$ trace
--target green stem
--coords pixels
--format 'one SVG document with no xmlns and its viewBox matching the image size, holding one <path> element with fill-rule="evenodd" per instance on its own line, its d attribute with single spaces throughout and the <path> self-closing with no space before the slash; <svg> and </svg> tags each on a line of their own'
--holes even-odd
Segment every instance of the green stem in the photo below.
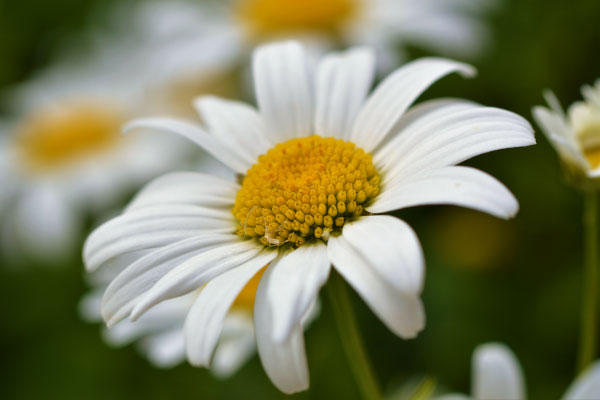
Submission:
<svg viewBox="0 0 600 400">
<path fill-rule="evenodd" d="M 581 320 L 580 342 L 578 360 L 578 372 L 582 371 L 596 358 L 596 352 L 598 304 L 598 281 L 599 277 L 598 264 L 598 197 L 596 192 L 592 191 L 585 192 L 583 221 L 584 225 L 585 267 L 583 275 L 583 292 Z"/>
<path fill-rule="evenodd" d="M 362 394 L 365 399 L 374 400 L 381 399 L 382 397 L 361 338 L 351 306 L 345 282 L 337 273 L 333 272 L 326 287 L 329 299 L 334 313 L 334 317 L 339 333 L 340 339 L 356 381 Z"/>
</svg>

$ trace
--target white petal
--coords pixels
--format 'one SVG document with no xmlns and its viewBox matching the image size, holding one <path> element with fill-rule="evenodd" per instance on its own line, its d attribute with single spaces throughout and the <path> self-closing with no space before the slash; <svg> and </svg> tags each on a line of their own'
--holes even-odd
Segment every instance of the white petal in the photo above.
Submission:
<svg viewBox="0 0 600 400">
<path fill-rule="evenodd" d="M 131 313 L 130 318 L 134 321 L 155 305 L 165 300 L 183 295 L 199 288 L 207 282 L 219 275 L 244 263 L 257 256 L 264 247 L 251 240 L 233 243 L 210 249 L 185 261 L 165 274 L 151 289 L 141 296 Z"/>
<path fill-rule="evenodd" d="M 266 249 L 255 257 L 236 268 L 230 270 L 213 279 L 202 289 L 190 311 L 186 320 L 185 328 L 186 352 L 191 365 L 208 367 L 211 357 L 219 339 L 227 313 L 240 292 L 254 275 L 276 257 L 278 251 Z"/>
<path fill-rule="evenodd" d="M 192 172 L 174 172 L 162 176 L 154 180 L 145 186 L 135 197 L 127 207 L 126 212 L 139 208 L 148 206 L 172 204 L 174 203 L 196 205 L 208 207 L 218 207 L 220 208 L 233 206 L 237 192 L 240 189 L 238 184 L 210 175 Z"/>
<path fill-rule="evenodd" d="M 211 365 L 211 372 L 219 378 L 227 378 L 234 374 L 245 363 L 256 353 L 256 341 L 254 333 L 254 325 L 251 313 L 245 313 L 243 318 L 237 313 L 230 312 L 224 321 L 222 333 L 214 353 Z"/>
<path fill-rule="evenodd" d="M 493 177 L 483 172 L 473 168 L 460 166 L 451 166 L 428 171 L 401 182 L 397 182 L 392 186 L 387 188 L 377 197 L 372 205 L 366 208 L 370 213 L 380 213 L 420 205 L 446 204 L 470 208 L 491 214 L 497 217 L 507 219 L 512 217 L 518 212 L 518 202 L 509 190 L 501 183 Z"/>
<path fill-rule="evenodd" d="M 328 244 L 328 255 L 335 268 L 363 299 L 388 328 L 397 335 L 403 338 L 413 338 L 424 328 L 425 318 L 423 306 L 419 297 L 408 295 L 397 290 L 377 273 L 372 266 L 365 261 L 354 249 L 343 235 L 336 237 L 330 237 Z"/>
<path fill-rule="evenodd" d="M 290 394 L 308 389 L 309 383 L 308 369 L 304 345 L 303 330 L 301 323 L 296 325 L 287 339 L 280 343 L 272 340 L 272 329 L 274 321 L 267 289 L 271 274 L 274 269 L 269 265 L 260 281 L 256 295 L 254 313 L 254 322 L 258 351 L 264 370 L 277 388 L 286 394 Z"/>
<path fill-rule="evenodd" d="M 434 58 L 423 58 L 405 65 L 387 77 L 370 96 L 360 111 L 354 125 L 350 139 L 366 151 L 370 152 L 376 148 L 416 98 L 434 82 L 447 74 L 454 72 L 459 72 L 466 76 L 474 75 L 474 69 L 467 65 L 449 60 Z"/>
<path fill-rule="evenodd" d="M 206 96 L 195 99 L 194 104 L 208 128 L 209 132 L 232 151 L 251 164 L 256 163 L 259 155 L 266 153 L 276 143 L 270 143 L 265 134 L 266 128 L 262 119 L 255 109 L 241 102 L 220 99 L 213 96 Z"/>
<path fill-rule="evenodd" d="M 158 205 L 137 209 L 119 216 L 109 221 L 98 228 L 88 237 L 84 246 L 84 257 L 88 270 L 93 270 L 112 258 L 133 251 L 137 251 L 167 245 L 182 239 L 204 233 L 233 233 L 235 229 L 235 222 L 230 212 L 207 207 L 184 205 Z"/>
<path fill-rule="evenodd" d="M 273 339 L 277 342 L 282 342 L 288 338 L 295 326 L 299 324 L 311 305 L 314 303 L 320 289 L 326 281 L 329 275 L 330 267 L 326 246 L 321 240 L 313 243 L 308 243 L 282 256 L 272 263 L 272 270 L 269 281 L 265 284 L 273 319 Z"/>
<path fill-rule="evenodd" d="M 356 116 L 366 97 L 372 84 L 374 75 L 375 59 L 373 52 L 368 48 L 357 48 L 341 53 L 333 53 L 324 58 L 319 65 L 317 73 L 315 119 L 315 133 L 321 136 L 331 136 L 348 140 Z"/>
<path fill-rule="evenodd" d="M 345 225 L 342 234 L 347 242 L 351 245 L 358 256 L 395 289 L 403 293 L 416 296 L 420 295 L 424 282 L 424 258 L 420 244 L 416 235 L 410 226 L 398 218 L 390 216 L 368 216 Z"/>
<path fill-rule="evenodd" d="M 80 228 L 80 212 L 67 196 L 60 192 L 60 187 L 50 184 L 42 184 L 33 186 L 17 203 L 13 214 L 6 217 L 13 218 L 14 232 L 25 252 L 33 255 L 43 260 L 60 260 L 74 249 Z"/>
<path fill-rule="evenodd" d="M 147 292 L 155 283 L 169 271 L 187 260 L 212 248 L 236 242 L 240 239 L 237 235 L 230 235 L 217 234 L 196 236 L 177 242 L 163 248 L 156 250 L 134 262 L 115 278 L 107 288 L 102 303 L 102 315 L 108 326 L 113 325 L 129 315 L 140 296 Z"/>
<path fill-rule="evenodd" d="M 312 122 L 312 86 L 307 59 L 300 44 L 296 42 L 282 42 L 264 45 L 255 50 L 253 57 L 253 71 L 256 96 L 260 111 L 264 118 L 267 125 L 267 132 L 272 143 L 276 143 L 296 137 L 308 136 L 314 134 Z"/>
<path fill-rule="evenodd" d="M 600 399 L 600 361 L 596 361 L 585 370 L 571 385 L 568 389 L 563 398 L 565 400 L 595 400 Z"/>
<path fill-rule="evenodd" d="M 185 360 L 185 351 L 183 333 L 181 328 L 144 338 L 139 344 L 140 349 L 146 356 L 153 365 L 159 368 L 171 368 L 181 363 Z"/>
<path fill-rule="evenodd" d="M 144 129 L 155 130 L 173 133 L 180 135 L 190 140 L 208 152 L 238 173 L 244 174 L 252 164 L 231 152 L 231 150 L 217 139 L 207 133 L 200 127 L 189 123 L 168 118 L 145 118 L 131 121 L 123 127 L 123 131 L 128 132 L 137 129 Z"/>
<path fill-rule="evenodd" d="M 453 165 L 480 154 L 500 149 L 524 146 L 535 144 L 532 128 L 526 120 L 516 114 L 500 109 L 461 103 L 448 103 L 448 104 L 433 108 L 423 113 L 377 153 L 374 158 L 376 164 L 384 173 L 386 183 L 398 179 L 402 179 L 416 173 L 420 173 L 426 170 Z"/>
<path fill-rule="evenodd" d="M 522 371 L 517 359 L 509 348 L 501 344 L 492 343 L 479 346 L 475 351 L 473 357 L 473 362 L 472 395 L 479 400 L 525 400 L 525 389 Z"/>
</svg>

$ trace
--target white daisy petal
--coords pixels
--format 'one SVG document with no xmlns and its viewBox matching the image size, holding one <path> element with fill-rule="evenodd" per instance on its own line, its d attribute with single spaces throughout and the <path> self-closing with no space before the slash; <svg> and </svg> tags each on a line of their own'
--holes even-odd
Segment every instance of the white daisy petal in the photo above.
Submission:
<svg viewBox="0 0 600 400">
<path fill-rule="evenodd" d="M 596 361 L 583 372 L 568 389 L 563 398 L 563 400 L 595 400 L 600 399 L 600 361 Z"/>
<path fill-rule="evenodd" d="M 302 46 L 296 42 L 283 42 L 260 46 L 253 54 L 253 70 L 256 96 L 260 111 L 264 118 L 267 125 L 267 133 L 272 143 L 277 143 L 288 139 L 314 134 L 312 123 L 312 85 L 307 60 Z"/>
<path fill-rule="evenodd" d="M 453 72 L 458 72 L 468 77 L 475 73 L 474 69 L 468 65 L 444 59 L 430 58 L 423 58 L 405 65 L 397 70 L 386 78 L 369 97 L 359 113 L 351 133 L 350 140 L 368 152 L 376 148 L 408 108 L 421 93 L 437 80 L 446 75 Z"/>
<path fill-rule="evenodd" d="M 223 328 L 217 345 L 215 349 L 210 368 L 212 373 L 220 378 L 227 378 L 234 374 L 237 370 L 255 354 L 256 350 L 256 342 L 254 330 L 253 316 L 251 310 L 238 309 L 234 310 L 230 310 L 223 323 Z"/>
<path fill-rule="evenodd" d="M 519 364 L 515 356 L 509 348 L 501 344 L 492 343 L 479 346 L 475 351 L 473 357 L 473 363 L 472 394 L 475 399 L 488 400 L 525 400 L 525 391 L 523 375 Z"/>
<path fill-rule="evenodd" d="M 220 99 L 213 96 L 205 96 L 196 99 L 194 103 L 204 122 L 212 135 L 251 165 L 255 163 L 259 155 L 268 151 L 275 143 L 270 142 L 265 135 L 266 128 L 261 117 L 255 109 L 241 102 Z"/>
<path fill-rule="evenodd" d="M 309 383 L 309 377 L 305 351 L 302 324 L 298 322 L 286 339 L 282 342 L 275 342 L 272 337 L 272 328 L 275 323 L 268 294 L 269 281 L 274 270 L 271 265 L 266 270 L 259 284 L 256 295 L 254 313 L 254 324 L 258 351 L 264 370 L 277 388 L 286 394 L 290 394 L 308 389 Z"/>
<path fill-rule="evenodd" d="M 318 292 L 328 278 L 330 269 L 330 263 L 327 257 L 327 247 L 321 240 L 314 243 L 307 243 L 296 249 L 282 256 L 272 263 L 270 277 L 265 287 L 271 308 L 273 320 L 272 335 L 274 340 L 279 343 L 287 339 L 295 327 L 302 319 L 316 299 Z"/>
<path fill-rule="evenodd" d="M 518 202 L 509 190 L 501 183 L 490 175 L 474 168 L 459 166 L 451 166 L 428 171 L 400 182 L 395 182 L 393 186 L 386 188 L 366 210 L 372 213 L 382 213 L 394 210 L 420 205 L 447 204 L 470 208 L 484 212 L 500 218 L 508 219 L 514 216 L 518 210 Z"/>
<path fill-rule="evenodd" d="M 239 237 L 235 235 L 214 234 L 195 236 L 174 243 L 152 252 L 133 263 L 117 276 L 106 289 L 102 302 L 102 315 L 108 326 L 112 326 L 129 315 L 140 296 L 147 292 L 163 276 L 169 271 L 186 261 L 213 248 L 233 243 L 239 241 Z"/>
<path fill-rule="evenodd" d="M 88 237 L 84 246 L 84 257 L 88 270 L 94 270 L 110 259 L 128 252 L 163 246 L 182 239 L 204 233 L 234 233 L 236 225 L 230 212 L 207 207 L 184 205 L 158 205 L 139 209 L 121 215 L 109 221 L 98 228 Z"/>
<path fill-rule="evenodd" d="M 343 234 L 337 237 L 330 237 L 327 247 L 329 259 L 340 274 L 359 294 L 372 310 L 391 331 L 403 338 L 413 338 L 424 328 L 425 318 L 423 306 L 419 297 L 408 295 L 397 290 L 357 253 Z"/>
<path fill-rule="evenodd" d="M 238 184 L 210 175 L 192 172 L 174 172 L 162 176 L 154 180 L 145 186 L 135 197 L 127 207 L 125 212 L 127 212 L 144 207 L 151 206 L 173 204 L 187 204 L 211 207 L 232 207 L 239 187 Z"/>
<path fill-rule="evenodd" d="M 208 367 L 211 357 L 219 339 L 227 313 L 240 292 L 254 275 L 276 257 L 278 251 L 266 249 L 255 257 L 236 268 L 230 270 L 211 280 L 201 291 L 189 312 L 185 324 L 186 352 L 191 365 Z"/>
<path fill-rule="evenodd" d="M 237 267 L 257 256 L 263 248 L 251 240 L 246 240 L 213 248 L 189 259 L 172 269 L 158 280 L 151 289 L 141 296 L 131 313 L 130 317 L 133 322 L 155 305 L 165 300 L 183 295 L 199 288 L 207 282 L 219 275 L 229 270 Z"/>
<path fill-rule="evenodd" d="M 500 149 L 524 146 L 535 144 L 532 128 L 526 120 L 516 114 L 500 109 L 461 103 L 450 103 L 429 110 L 421 115 L 402 131 L 375 155 L 375 161 L 385 175 L 385 183 L 431 169 L 457 164 L 476 155 Z"/>
<path fill-rule="evenodd" d="M 416 235 L 410 226 L 400 219 L 390 216 L 368 216 L 346 224 L 343 229 L 342 234 L 347 242 L 351 245 L 358 256 L 395 289 L 408 295 L 418 296 L 422 291 L 424 279 L 424 259 L 421 247 Z"/>
<path fill-rule="evenodd" d="M 210 135 L 198 126 L 185 122 L 168 118 L 145 118 L 131 121 L 123 127 L 123 132 L 129 132 L 136 129 L 144 129 L 155 130 L 173 133 L 180 135 L 190 140 L 208 152 L 238 173 L 244 174 L 252 164 L 240 158 L 216 138 Z"/>
<path fill-rule="evenodd" d="M 321 61 L 318 68 L 316 82 L 315 133 L 323 137 L 331 136 L 348 140 L 354 120 L 368 93 L 373 81 L 375 64 L 375 57 L 373 51 L 368 48 L 357 48 L 342 53 L 330 54 Z"/>
<path fill-rule="evenodd" d="M 183 335 L 180 328 L 144 338 L 139 344 L 142 351 L 153 365 L 159 368 L 171 368 L 185 360 L 185 351 Z"/>
</svg>

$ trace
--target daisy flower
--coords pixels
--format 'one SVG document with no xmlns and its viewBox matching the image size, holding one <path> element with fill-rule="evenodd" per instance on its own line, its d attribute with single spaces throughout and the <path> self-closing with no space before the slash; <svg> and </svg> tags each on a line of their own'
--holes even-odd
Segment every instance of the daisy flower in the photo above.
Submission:
<svg viewBox="0 0 600 400">
<path fill-rule="evenodd" d="M 403 58 L 401 49 L 407 45 L 416 45 L 439 54 L 464 57 L 476 55 L 481 50 L 486 39 L 487 30 L 478 19 L 496 1 L 484 0 L 260 0 L 230 0 L 221 4 L 221 11 L 214 14 L 221 17 L 222 25 L 238 35 L 235 44 L 241 48 L 267 41 L 286 38 L 302 38 L 319 48 L 324 47 L 358 45 L 368 45 L 378 49 L 379 55 L 385 57 L 386 64 L 395 65 L 397 58 Z"/>
<path fill-rule="evenodd" d="M 566 113 L 562 108 L 557 98 L 552 92 L 548 91 L 544 94 L 549 107 L 537 106 L 532 109 L 534 118 L 550 142 L 557 152 L 570 175 L 576 182 L 595 181 L 600 175 L 600 80 L 593 86 L 584 86 L 581 90 L 584 100 L 576 102 L 570 106 Z"/>
<path fill-rule="evenodd" d="M 424 259 L 417 237 L 406 222 L 383 213 L 407 207 L 428 204 L 452 204 L 477 209 L 505 219 L 514 216 L 519 205 L 509 190 L 494 178 L 476 169 L 454 165 L 481 153 L 504 148 L 532 145 L 534 140 L 530 124 L 513 113 L 460 100 L 429 101 L 409 110 L 410 105 L 432 82 L 454 71 L 469 76 L 475 73 L 470 66 L 445 59 L 426 58 L 408 64 L 391 74 L 368 96 L 374 72 L 374 54 L 368 47 L 328 55 L 318 64 L 313 81 L 311 66 L 298 42 L 278 42 L 260 47 L 254 52 L 253 69 L 258 110 L 243 103 L 204 96 L 195 101 L 205 127 L 163 117 L 131 121 L 125 129 L 154 129 L 181 134 L 204 148 L 241 176 L 237 183 L 197 172 L 173 173 L 157 179 L 142 190 L 122 214 L 91 233 L 84 247 L 84 260 L 89 271 L 123 258 L 130 263 L 110 284 L 102 301 L 102 314 L 109 327 L 129 316 L 134 321 L 159 303 L 203 288 L 190 310 L 185 323 L 186 353 L 192 365 L 208 366 L 228 311 L 247 282 L 261 272 L 254 305 L 254 325 L 259 356 L 270 379 L 282 392 L 291 393 L 306 389 L 309 383 L 304 347 L 302 320 L 328 278 L 332 266 L 352 286 L 390 330 L 402 338 L 413 338 L 424 327 L 425 317 L 420 295 L 424 279 Z"/>
<path fill-rule="evenodd" d="M 80 55 L 72 54 L 5 95 L 14 114 L 0 125 L 0 182 L 2 189 L 0 196 L 1 227 L 4 248 L 12 253 L 16 247 L 21 251 L 17 255 L 27 254 L 46 261 L 62 258 L 78 244 L 85 215 L 90 211 L 98 215 L 115 206 L 120 199 L 151 179 L 176 167 L 181 168 L 192 153 L 184 140 L 167 135 L 148 134 L 126 137 L 121 136 L 121 126 L 126 120 L 151 114 L 158 108 L 173 115 L 181 115 L 180 98 L 190 101 L 192 96 L 177 89 L 183 85 L 193 85 L 197 93 L 220 93 L 214 73 L 226 59 L 213 57 L 215 52 L 201 51 L 209 40 L 199 29 L 191 29 L 198 21 L 177 19 L 181 24 L 176 25 L 167 17 L 184 12 L 173 4 L 161 10 L 169 24 L 149 26 L 154 20 L 143 7 L 128 15 L 137 17 L 134 30 L 128 35 L 101 35 L 93 44 L 90 56 L 82 60 Z"/>
<path fill-rule="evenodd" d="M 526 389 L 522 370 L 516 357 L 508 347 L 499 343 L 487 343 L 477 347 L 474 352 L 472 362 L 472 396 L 457 394 L 449 394 L 437 398 L 437 400 L 466 400 L 470 399 L 485 400 L 526 400 Z M 600 361 L 596 361 L 573 382 L 562 397 L 563 400 L 592 400 L 600 398 Z"/>
</svg>

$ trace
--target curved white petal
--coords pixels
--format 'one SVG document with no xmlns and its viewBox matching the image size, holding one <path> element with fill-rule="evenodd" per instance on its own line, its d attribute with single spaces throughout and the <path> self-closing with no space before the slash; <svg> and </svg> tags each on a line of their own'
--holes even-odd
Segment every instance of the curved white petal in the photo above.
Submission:
<svg viewBox="0 0 600 400">
<path fill-rule="evenodd" d="M 142 339 L 139 345 L 141 352 L 145 354 L 149 361 L 155 366 L 159 368 L 171 368 L 185 360 L 185 352 L 183 334 L 180 328 L 150 336 Z"/>
<path fill-rule="evenodd" d="M 121 215 L 98 227 L 88 238 L 84 246 L 84 259 L 88 270 L 93 270 L 112 258 L 122 255 L 128 252 L 154 248 L 166 245 L 185 238 L 205 233 L 233 233 L 235 229 L 235 222 L 230 212 L 206 207 L 186 205 L 158 205 L 141 208 Z"/>
<path fill-rule="evenodd" d="M 593 400 L 600 399 L 600 361 L 596 361 L 585 370 L 571 385 L 568 389 L 563 398 L 563 400 Z"/>
<path fill-rule="evenodd" d="M 330 237 L 327 247 L 328 251 L 328 256 L 335 268 L 354 289 L 388 328 L 397 335 L 406 339 L 415 337 L 424 328 L 425 318 L 423 306 L 419 297 L 408 295 L 397 290 L 388 282 L 369 264 L 361 257 L 343 235 L 336 237 Z"/>
<path fill-rule="evenodd" d="M 315 133 L 321 136 L 331 136 L 343 139 L 349 139 L 352 126 L 359 110 L 363 104 L 371 86 L 374 77 L 375 59 L 374 53 L 368 48 L 356 48 L 345 52 L 331 54 L 325 57 L 318 66 L 316 86 Z"/>
<path fill-rule="evenodd" d="M 473 357 L 473 361 L 472 394 L 474 398 L 484 400 L 525 400 L 525 389 L 523 375 L 518 361 L 515 356 L 509 348 L 501 344 L 495 343 L 480 345 L 475 351 Z"/>
<path fill-rule="evenodd" d="M 151 289 L 141 296 L 131 313 L 130 318 L 134 321 L 155 305 L 165 300 L 183 295 L 197 289 L 215 277 L 248 261 L 257 256 L 264 247 L 251 240 L 228 244 L 210 249 L 185 261 L 171 270 L 158 280 Z"/>
<path fill-rule="evenodd" d="M 217 139 L 207 133 L 200 127 L 189 123 L 169 118 L 162 118 L 157 117 L 153 118 L 146 118 L 133 120 L 126 124 L 123 129 L 124 132 L 129 132 L 136 129 L 144 129 L 155 130 L 178 134 L 190 140 L 208 152 L 238 173 L 244 174 L 252 164 L 231 152 L 231 150 Z"/>
<path fill-rule="evenodd" d="M 284 393 L 289 394 L 308 389 L 309 384 L 309 377 L 305 351 L 302 325 L 299 321 L 289 336 L 282 342 L 273 341 L 272 334 L 274 319 L 267 290 L 274 267 L 270 265 L 266 270 L 261 279 L 256 294 L 254 313 L 254 324 L 258 351 L 261 362 L 265 371 L 275 386 Z"/>
<path fill-rule="evenodd" d="M 299 43 L 289 41 L 263 45 L 255 50 L 253 56 L 253 71 L 256 95 L 260 112 L 267 126 L 267 133 L 271 142 L 276 143 L 297 137 L 312 135 L 313 124 L 312 85 L 308 63 L 303 48 Z"/>
<path fill-rule="evenodd" d="M 189 259 L 210 249 L 239 241 L 239 237 L 235 235 L 216 234 L 195 236 L 174 243 L 170 245 L 154 251 L 134 262 L 115 278 L 106 289 L 102 302 L 102 315 L 108 326 L 112 326 L 129 315 L 141 295 L 150 290 L 155 283 L 169 271 Z"/>
<path fill-rule="evenodd" d="M 256 353 L 256 342 L 252 312 L 248 311 L 230 311 L 223 324 L 223 329 L 213 356 L 210 368 L 212 373 L 219 378 L 227 378 L 234 374 L 246 362 Z"/>
<path fill-rule="evenodd" d="M 473 168 L 460 166 L 451 166 L 428 171 L 401 182 L 397 182 L 384 190 L 366 210 L 373 213 L 381 213 L 414 206 L 440 204 L 455 205 L 473 209 L 488 213 L 497 217 L 507 219 L 513 217 L 518 211 L 518 202 L 509 190 L 501 183 L 493 177 L 479 170 Z"/>
<path fill-rule="evenodd" d="M 272 314 L 273 321 L 272 334 L 274 340 L 279 343 L 287 339 L 295 327 L 299 324 L 309 308 L 314 302 L 320 289 L 326 281 L 329 275 L 330 267 L 326 246 L 321 240 L 314 243 L 308 243 L 282 256 L 272 263 L 270 277 L 265 286 Z"/>
<path fill-rule="evenodd" d="M 458 72 L 465 76 L 470 76 L 475 73 L 474 69 L 469 65 L 449 60 L 436 58 L 423 58 L 407 64 L 388 76 L 376 89 L 367 100 L 358 115 L 349 139 L 369 153 L 376 148 L 414 101 L 421 93 L 437 80 L 446 75 L 453 72 Z"/>
<path fill-rule="evenodd" d="M 401 131 L 375 155 L 374 160 L 385 176 L 384 181 L 389 182 L 431 169 L 453 165 L 480 154 L 500 149 L 525 146 L 535 144 L 532 128 L 526 120 L 515 114 L 505 110 L 471 104 L 450 102 L 436 107 L 431 107 Z"/>
<path fill-rule="evenodd" d="M 194 103 L 211 135 L 227 146 L 232 152 L 238 155 L 251 165 L 257 162 L 258 156 L 267 152 L 275 143 L 271 143 L 265 135 L 266 127 L 261 117 L 256 110 L 246 104 L 237 101 L 225 100 L 212 96 L 206 96 L 195 99 Z"/>
<path fill-rule="evenodd" d="M 419 296 L 422 290 L 424 282 L 424 258 L 420 244 L 416 235 L 410 226 L 398 218 L 390 216 L 367 216 L 359 219 L 344 226 L 342 233 L 345 239 L 353 248 L 356 254 L 388 283 L 397 290 L 408 295 Z"/>
<path fill-rule="evenodd" d="M 227 313 L 240 292 L 254 275 L 277 256 L 277 250 L 264 249 L 260 254 L 241 265 L 224 273 L 209 281 L 199 294 L 186 319 L 185 328 L 186 352 L 191 365 L 208 367 L 212 356 L 220 336 Z"/>
<path fill-rule="evenodd" d="M 193 172 L 174 172 L 162 176 L 148 183 L 135 197 L 127 207 L 125 212 L 129 212 L 143 207 L 178 203 L 179 204 L 186 204 L 220 208 L 233 206 L 239 186 L 237 183 L 210 175 Z"/>
</svg>

